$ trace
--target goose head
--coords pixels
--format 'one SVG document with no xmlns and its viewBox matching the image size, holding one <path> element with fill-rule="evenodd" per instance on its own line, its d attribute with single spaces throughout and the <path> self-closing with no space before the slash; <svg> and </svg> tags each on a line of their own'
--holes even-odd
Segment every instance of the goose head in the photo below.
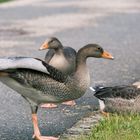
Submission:
<svg viewBox="0 0 140 140">
<path fill-rule="evenodd" d="M 97 44 L 89 44 L 85 46 L 80 49 L 77 54 L 77 60 L 76 58 L 77 64 L 78 66 L 80 64 L 81 66 L 81 63 L 85 63 L 87 58 L 90 57 L 101 58 L 110 59 L 114 59 L 114 58 L 111 54 L 106 51 L 100 46 Z"/>
<path fill-rule="evenodd" d="M 82 56 L 83 58 L 92 57 L 99 58 L 114 59 L 114 58 L 111 54 L 106 51 L 100 46 L 97 44 L 89 44 L 85 46 L 78 51 L 78 55 Z"/>
<path fill-rule="evenodd" d="M 41 48 L 40 46 L 39 50 L 52 49 L 56 49 L 63 48 L 63 47 L 61 43 L 57 38 L 53 37 L 52 37 L 48 39 L 41 45 Z"/>
</svg>

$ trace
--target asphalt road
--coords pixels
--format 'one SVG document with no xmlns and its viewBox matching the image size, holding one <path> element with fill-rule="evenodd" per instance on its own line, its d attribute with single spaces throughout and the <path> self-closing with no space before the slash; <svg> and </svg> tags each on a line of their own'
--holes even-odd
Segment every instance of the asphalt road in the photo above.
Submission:
<svg viewBox="0 0 140 140">
<path fill-rule="evenodd" d="M 39 47 L 45 39 L 51 36 L 55 36 L 59 38 L 64 45 L 68 45 L 73 47 L 77 50 L 81 47 L 88 43 L 99 43 L 103 48 L 112 53 L 115 58 L 113 61 L 100 59 L 89 59 L 88 64 L 91 76 L 91 85 L 112 85 L 129 84 L 140 79 L 140 74 L 139 68 L 140 62 L 140 11 L 140 0 L 119 0 L 115 1 L 109 0 L 97 0 L 99 1 L 91 0 L 47 0 L 17 0 L 4 4 L 0 4 L 0 56 L 29 56 L 43 58 L 46 52 L 45 51 L 39 52 L 38 49 Z M 28 103 L 18 94 L 1 83 L 0 84 L 0 140 L 31 140 L 33 131 L 32 126 L 30 109 Z M 89 90 L 87 90 L 86 94 L 81 98 L 77 100 L 77 106 L 73 107 L 66 107 L 62 105 L 55 109 L 39 109 L 38 113 L 40 126 L 42 134 L 47 135 L 54 135 L 56 136 L 63 133 L 66 129 L 70 127 L 87 113 L 97 108 L 97 101 Z"/>
</svg>

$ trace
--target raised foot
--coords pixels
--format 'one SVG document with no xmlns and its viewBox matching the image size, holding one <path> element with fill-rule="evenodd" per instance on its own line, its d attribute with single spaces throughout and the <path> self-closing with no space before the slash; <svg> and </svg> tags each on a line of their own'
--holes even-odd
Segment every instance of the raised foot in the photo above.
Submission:
<svg viewBox="0 0 140 140">
<path fill-rule="evenodd" d="M 60 139 L 56 137 L 46 136 L 35 136 L 35 138 L 33 139 L 38 140 L 58 140 Z"/>
<path fill-rule="evenodd" d="M 50 104 L 52 103 L 48 104 L 50 103 L 46 104 L 42 104 L 41 107 L 42 108 L 56 108 L 58 106 L 55 104 Z"/>
<path fill-rule="evenodd" d="M 72 106 L 76 105 L 76 103 L 73 99 L 72 101 L 63 102 L 62 104 L 70 106 Z"/>
</svg>

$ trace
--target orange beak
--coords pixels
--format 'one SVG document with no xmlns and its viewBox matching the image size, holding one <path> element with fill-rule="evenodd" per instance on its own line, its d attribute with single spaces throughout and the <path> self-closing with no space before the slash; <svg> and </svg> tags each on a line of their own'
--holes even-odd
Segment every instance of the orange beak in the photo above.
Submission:
<svg viewBox="0 0 140 140">
<path fill-rule="evenodd" d="M 39 49 L 40 50 L 48 49 L 49 47 L 47 42 L 44 42 Z"/>
<path fill-rule="evenodd" d="M 102 55 L 102 58 L 111 59 L 113 60 L 114 58 L 111 54 L 106 51 L 104 51 Z"/>
</svg>

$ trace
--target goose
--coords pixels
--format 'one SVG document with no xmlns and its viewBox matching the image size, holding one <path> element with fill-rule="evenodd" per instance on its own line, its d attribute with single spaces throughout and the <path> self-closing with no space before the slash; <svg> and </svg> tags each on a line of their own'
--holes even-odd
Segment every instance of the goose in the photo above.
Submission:
<svg viewBox="0 0 140 140">
<path fill-rule="evenodd" d="M 91 87 L 89 88 L 95 92 L 94 96 L 98 98 L 99 100 L 99 104 L 101 112 L 105 115 L 108 115 L 107 111 L 108 112 L 125 113 L 140 112 L 140 82 L 136 82 L 130 85 L 122 85 L 118 86 L 106 87 L 100 86 L 95 88 Z M 106 112 L 103 111 L 105 110 Z"/>
<path fill-rule="evenodd" d="M 63 47 L 62 43 L 55 37 L 50 37 L 52 38 L 49 38 L 43 43 L 39 49 L 39 50 L 43 50 L 50 49 L 47 53 L 45 57 L 45 62 L 59 70 L 64 73 L 68 75 L 74 72 L 76 67 L 76 53 L 75 49 L 74 49 L 70 47 Z"/>
<path fill-rule="evenodd" d="M 59 138 L 51 136 L 42 136 L 40 132 L 40 130 L 38 126 L 38 121 L 37 112 L 39 105 L 43 104 L 44 103 L 57 103 L 55 104 L 61 103 L 65 101 L 69 101 L 77 99 L 84 95 L 90 83 L 90 78 L 88 69 L 86 65 L 86 59 L 89 57 L 102 58 L 113 59 L 113 56 L 109 53 L 103 50 L 103 48 L 96 44 L 88 44 L 80 49 L 76 55 L 76 69 L 74 73 L 68 76 L 48 64 L 44 61 L 37 58 L 23 57 L 18 57 L 0 58 L 0 81 L 23 96 L 28 102 L 30 105 L 32 115 L 32 119 L 34 131 L 33 137 L 36 139 L 41 140 L 58 140 Z"/>
<path fill-rule="evenodd" d="M 76 65 L 76 53 L 75 49 L 74 49 L 70 47 L 63 47 L 63 46 L 59 39 L 55 37 L 51 37 L 49 38 L 43 43 L 39 49 L 40 50 L 44 50 L 49 49 L 49 50 L 46 54 L 45 58 L 45 62 L 57 69 L 59 70 L 67 75 L 69 75 L 75 71 Z M 46 108 L 53 108 L 58 106 L 54 104 L 44 104 L 42 105 L 41 106 L 41 107 Z M 73 106 L 77 104 L 76 103 L 73 99 L 72 101 L 63 102 L 62 104 Z"/>
</svg>

